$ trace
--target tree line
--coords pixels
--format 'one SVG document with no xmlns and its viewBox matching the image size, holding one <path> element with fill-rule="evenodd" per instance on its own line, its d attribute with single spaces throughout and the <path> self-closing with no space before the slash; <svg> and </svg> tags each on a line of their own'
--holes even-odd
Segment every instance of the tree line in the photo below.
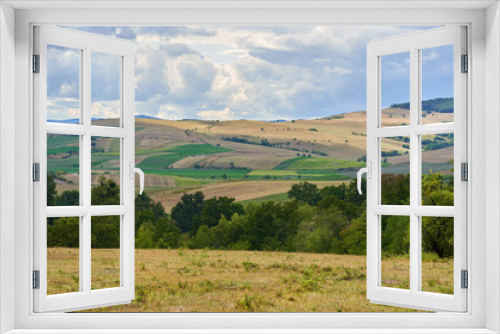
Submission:
<svg viewBox="0 0 500 334">
<path fill-rule="evenodd" d="M 454 113 L 454 98 L 436 98 L 434 99 L 426 100 L 422 101 L 421 110 L 426 112 L 427 114 L 432 112 L 443 113 Z M 391 105 L 390 108 L 395 108 L 410 109 L 410 102 L 404 103 L 396 103 Z"/>
<path fill-rule="evenodd" d="M 260 203 L 249 203 L 244 206 L 233 198 L 223 196 L 208 198 L 200 191 L 190 194 L 184 194 L 168 215 L 160 203 L 153 201 L 148 194 L 136 195 L 135 202 L 136 211 L 135 216 L 136 248 L 141 249 L 191 248 L 195 249 L 254 250 L 327 253 L 361 255 L 366 255 L 366 196 L 358 194 L 355 180 L 347 184 L 318 188 L 314 183 L 304 182 L 294 184 L 288 192 L 289 201 L 281 202 L 267 201 Z M 425 252 L 435 254 L 442 258 L 453 256 L 453 218 L 425 217 L 422 221 L 422 244 Z M 406 255 L 409 250 L 409 217 L 397 216 L 382 216 L 381 220 L 382 236 L 381 244 L 383 253 L 390 255 Z M 440 172 L 422 176 L 423 205 L 453 205 L 453 182 L 444 179 Z M 48 247 L 78 247 L 78 218 L 50 218 L 48 226 Z M 119 217 L 92 217 L 92 248 L 119 248 Z M 409 175 L 383 174 L 382 179 L 382 203 L 404 205 L 409 203 Z M 113 180 L 100 177 L 98 185 L 92 188 L 92 204 L 119 204 L 119 187 Z M 59 205 L 68 205 L 70 200 L 75 205 L 77 192 L 57 194 L 54 181 L 48 179 L 47 201 Z M 366 183 L 363 179 L 362 188 L 366 191 Z"/>
</svg>

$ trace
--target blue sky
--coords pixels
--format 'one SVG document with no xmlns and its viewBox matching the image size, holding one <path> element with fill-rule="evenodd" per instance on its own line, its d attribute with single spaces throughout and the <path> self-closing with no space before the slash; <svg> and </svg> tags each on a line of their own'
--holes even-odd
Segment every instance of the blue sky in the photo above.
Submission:
<svg viewBox="0 0 500 334">
<path fill-rule="evenodd" d="M 258 119 L 262 120 L 316 118 L 366 109 L 366 45 L 370 40 L 425 29 L 417 27 L 327 27 L 321 26 L 205 27 L 172 26 L 168 27 L 71 27 L 79 30 L 131 40 L 136 44 L 136 113 L 168 119 Z M 78 117 L 78 51 L 54 47 L 49 51 L 48 118 L 57 119 Z M 115 116 L 119 106 L 116 87 L 120 76 L 112 56 L 96 55 L 92 59 L 92 117 L 103 118 Z M 453 91 L 451 67 L 448 60 L 452 53 L 449 47 L 426 50 L 424 61 L 423 98 L 452 96 Z M 404 55 L 386 57 L 382 62 L 383 70 L 383 107 L 398 102 L 408 102 L 408 62 Z"/>
</svg>

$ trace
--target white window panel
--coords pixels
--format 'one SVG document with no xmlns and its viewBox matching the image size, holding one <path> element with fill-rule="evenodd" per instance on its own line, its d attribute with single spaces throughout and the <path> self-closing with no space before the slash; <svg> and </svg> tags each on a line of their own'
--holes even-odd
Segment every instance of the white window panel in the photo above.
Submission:
<svg viewBox="0 0 500 334">
<path fill-rule="evenodd" d="M 61 28 L 42 26 L 36 26 L 34 30 L 34 53 L 40 56 L 40 71 L 34 75 L 34 162 L 40 164 L 40 181 L 34 183 L 34 269 L 40 272 L 40 288 L 34 290 L 34 312 L 61 312 L 127 303 L 134 299 L 134 180 L 128 168 L 133 168 L 134 154 L 134 65 L 134 44 L 129 41 Z M 75 292 L 61 294 L 47 295 L 47 217 L 79 217 L 79 289 Z M 47 50 L 49 46 L 70 48 L 80 55 L 79 95 L 79 124 L 47 123 L 47 83 L 48 77 Z M 80 200 L 77 206 L 47 206 L 47 134 L 75 135 L 79 137 L 79 168 Z M 91 52 L 97 52 L 118 57 L 120 64 L 119 88 L 120 96 L 120 121 L 118 127 L 95 126 L 91 124 Z M 92 216 L 120 216 L 119 283 L 117 287 L 92 290 L 91 283 L 91 220 Z M 115 138 L 120 139 L 120 204 L 99 206 L 91 204 L 91 136 Z"/>
<path fill-rule="evenodd" d="M 461 270 L 467 270 L 467 182 L 461 181 L 461 163 L 467 163 L 467 127 L 466 120 L 467 74 L 461 72 L 461 55 L 466 54 L 466 27 L 451 26 L 371 41 L 367 47 L 367 160 L 371 165 L 371 176 L 367 181 L 367 297 L 371 302 L 389 305 L 428 310 L 467 312 L 467 290 L 461 287 Z M 422 236 L 421 231 L 422 217 L 453 217 L 454 221 L 454 263 L 453 294 L 430 293 L 422 290 Z M 454 117 L 453 122 L 434 124 L 423 124 L 420 107 L 422 86 L 422 49 L 453 45 L 453 69 Z M 454 133 L 454 206 L 422 206 L 422 159 L 421 136 L 425 135 Z M 410 217 L 410 286 L 408 290 L 382 286 L 381 236 L 382 232 L 381 219 L 382 215 Z M 405 52 L 409 54 L 410 124 L 405 126 L 382 127 L 381 112 L 381 60 L 383 56 L 396 54 Z M 381 196 L 381 139 L 396 136 L 408 136 L 410 140 L 410 205 L 382 205 Z"/>
</svg>

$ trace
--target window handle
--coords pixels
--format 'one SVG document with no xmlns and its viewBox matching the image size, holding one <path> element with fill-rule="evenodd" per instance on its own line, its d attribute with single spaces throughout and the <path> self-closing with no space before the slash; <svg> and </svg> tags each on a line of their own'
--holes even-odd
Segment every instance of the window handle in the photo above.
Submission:
<svg viewBox="0 0 500 334">
<path fill-rule="evenodd" d="M 367 178 L 371 178 L 371 162 L 367 162 L 367 167 L 363 168 L 360 169 L 357 173 L 357 187 L 359 194 L 362 194 L 362 191 L 361 187 L 362 183 L 361 181 L 363 172 L 367 174 Z"/>
<path fill-rule="evenodd" d="M 144 189 L 144 172 L 139 168 L 134 167 L 134 163 L 132 162 L 129 163 L 130 178 L 133 179 L 134 179 L 135 175 L 135 173 L 139 174 L 140 180 L 140 189 L 139 194 L 142 194 Z"/>
</svg>

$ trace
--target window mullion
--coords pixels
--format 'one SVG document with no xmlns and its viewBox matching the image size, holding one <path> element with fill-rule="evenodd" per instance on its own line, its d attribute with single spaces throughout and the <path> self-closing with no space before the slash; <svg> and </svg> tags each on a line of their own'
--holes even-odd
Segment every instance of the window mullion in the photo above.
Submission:
<svg viewBox="0 0 500 334">
<path fill-rule="evenodd" d="M 83 291 L 87 293 L 91 292 L 91 217 L 90 213 L 91 201 L 91 134 L 90 130 L 91 124 L 91 51 L 88 47 L 83 50 L 83 57 L 82 74 L 81 78 L 82 82 L 82 123 L 87 132 L 83 135 L 82 156 L 82 160 L 81 164 L 82 168 L 82 182 L 80 187 L 82 192 L 83 202 L 84 207 L 89 209 L 82 218 L 83 230 L 80 248 L 82 255 L 82 271 L 80 274 L 83 281 Z"/>
<path fill-rule="evenodd" d="M 420 283 L 420 274 L 421 270 L 420 259 L 419 230 L 419 218 L 412 210 L 419 204 L 420 184 L 420 162 L 419 137 L 414 131 L 419 122 L 419 85 L 419 70 L 419 50 L 413 47 L 410 51 L 410 126 L 411 130 L 410 137 L 410 206 L 411 210 L 410 219 L 410 290 L 412 294 L 418 292 Z"/>
</svg>

